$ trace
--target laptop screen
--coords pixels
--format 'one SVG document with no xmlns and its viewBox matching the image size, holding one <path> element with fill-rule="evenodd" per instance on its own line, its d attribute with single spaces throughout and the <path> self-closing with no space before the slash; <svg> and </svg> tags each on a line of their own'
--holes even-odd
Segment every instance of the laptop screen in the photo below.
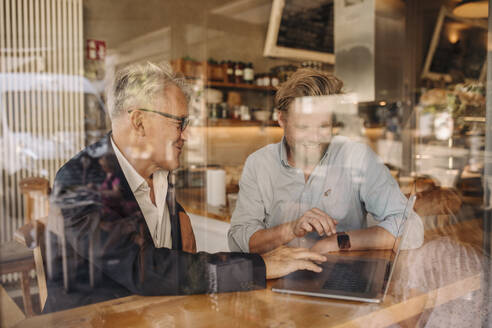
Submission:
<svg viewBox="0 0 492 328">
<path fill-rule="evenodd" d="M 384 298 L 387 292 L 390 280 L 392 276 L 399 253 L 402 244 L 404 243 L 408 226 L 407 222 L 409 217 L 412 212 L 416 199 L 416 195 L 411 195 L 406 204 L 402 217 L 401 222 L 399 222 L 397 231 L 398 231 L 392 250 L 390 260 L 385 277 L 383 288 L 384 288 L 383 297 Z"/>
</svg>

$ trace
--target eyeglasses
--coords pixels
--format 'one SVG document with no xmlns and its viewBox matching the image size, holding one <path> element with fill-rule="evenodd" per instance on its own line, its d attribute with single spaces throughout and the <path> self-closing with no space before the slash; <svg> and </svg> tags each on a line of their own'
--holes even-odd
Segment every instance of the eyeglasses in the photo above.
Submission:
<svg viewBox="0 0 492 328">
<path fill-rule="evenodd" d="M 152 110 L 141 108 L 136 109 L 137 110 L 154 113 L 158 114 L 167 118 L 169 118 L 178 121 L 180 130 L 183 131 L 185 130 L 189 123 L 189 118 L 188 116 L 184 117 L 181 117 L 166 113 L 153 110 Z M 133 110 L 129 110 L 128 113 L 131 113 Z"/>
</svg>

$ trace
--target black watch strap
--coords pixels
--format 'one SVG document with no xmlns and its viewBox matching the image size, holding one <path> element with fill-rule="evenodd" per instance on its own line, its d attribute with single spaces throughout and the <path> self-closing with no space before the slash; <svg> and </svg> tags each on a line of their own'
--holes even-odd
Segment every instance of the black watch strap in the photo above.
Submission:
<svg viewBox="0 0 492 328">
<path fill-rule="evenodd" d="M 343 232 L 337 232 L 337 238 L 338 246 L 340 250 L 347 250 L 351 248 L 350 239 L 349 235 L 347 233 Z"/>
</svg>

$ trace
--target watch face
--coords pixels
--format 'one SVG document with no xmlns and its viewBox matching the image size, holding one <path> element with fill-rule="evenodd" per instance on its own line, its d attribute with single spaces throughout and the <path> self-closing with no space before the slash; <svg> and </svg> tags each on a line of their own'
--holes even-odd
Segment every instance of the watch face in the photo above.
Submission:
<svg viewBox="0 0 492 328">
<path fill-rule="evenodd" d="M 337 236 L 338 245 L 340 250 L 349 249 L 350 247 L 350 240 L 349 235 L 348 235 L 345 233 L 338 233 Z"/>
</svg>

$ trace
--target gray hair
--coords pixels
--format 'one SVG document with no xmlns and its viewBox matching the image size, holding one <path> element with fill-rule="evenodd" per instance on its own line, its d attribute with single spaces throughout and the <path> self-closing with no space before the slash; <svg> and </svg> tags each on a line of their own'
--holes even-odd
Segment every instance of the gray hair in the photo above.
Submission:
<svg viewBox="0 0 492 328">
<path fill-rule="evenodd" d="M 169 85 L 173 85 L 179 88 L 183 92 L 188 102 L 190 99 L 190 88 L 186 81 L 182 76 L 175 74 L 169 64 L 156 64 L 148 62 L 144 64 L 133 64 L 118 70 L 108 93 L 109 117 L 113 119 L 121 115 L 131 108 L 136 106 L 151 105 L 155 100 L 156 96 L 163 97 L 163 92 Z"/>
</svg>

